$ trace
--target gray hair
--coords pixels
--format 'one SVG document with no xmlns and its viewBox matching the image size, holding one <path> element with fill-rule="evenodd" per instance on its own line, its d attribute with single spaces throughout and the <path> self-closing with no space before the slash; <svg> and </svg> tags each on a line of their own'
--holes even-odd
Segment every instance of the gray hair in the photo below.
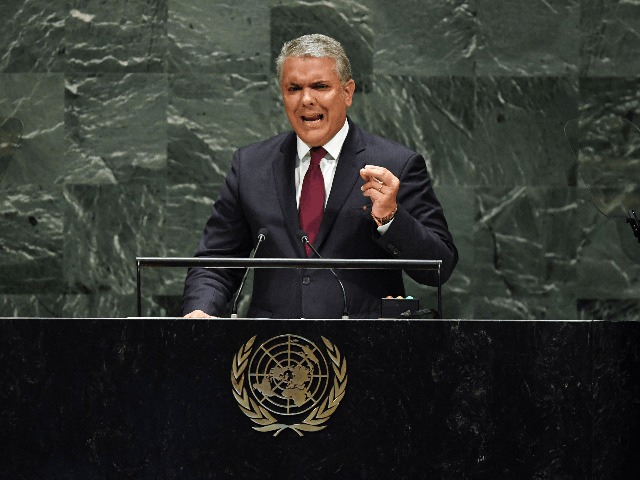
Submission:
<svg viewBox="0 0 640 480">
<path fill-rule="evenodd" d="M 320 34 L 311 34 L 302 36 L 285 43 L 276 61 L 277 71 L 280 84 L 282 84 L 284 62 L 291 57 L 302 57 L 331 58 L 335 60 L 335 70 L 343 87 L 352 78 L 351 73 L 350 63 L 340 43 L 333 38 Z"/>
</svg>

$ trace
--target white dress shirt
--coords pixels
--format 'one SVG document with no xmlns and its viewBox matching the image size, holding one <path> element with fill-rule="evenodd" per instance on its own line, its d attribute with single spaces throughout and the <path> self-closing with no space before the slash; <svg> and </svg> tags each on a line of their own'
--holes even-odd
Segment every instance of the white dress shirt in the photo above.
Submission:
<svg viewBox="0 0 640 480">
<path fill-rule="evenodd" d="M 321 160 L 319 165 L 323 176 L 325 189 L 325 201 L 324 203 L 325 209 L 327 204 L 341 151 L 349 130 L 349 125 L 346 119 L 345 124 L 336 134 L 336 135 L 323 146 L 327 153 Z M 311 158 L 310 151 L 311 147 L 306 144 L 297 136 L 297 160 L 295 172 L 296 204 L 299 211 L 299 205 L 304 177 L 310 165 Z M 384 234 L 394 220 L 392 218 L 391 222 L 377 228 L 380 234 Z"/>
</svg>

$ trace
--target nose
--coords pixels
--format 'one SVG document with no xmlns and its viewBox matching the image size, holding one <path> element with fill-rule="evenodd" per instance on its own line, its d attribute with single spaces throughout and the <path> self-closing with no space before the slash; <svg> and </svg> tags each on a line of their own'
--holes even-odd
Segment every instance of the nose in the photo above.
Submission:
<svg viewBox="0 0 640 480">
<path fill-rule="evenodd" d="M 313 105 L 315 102 L 315 98 L 313 94 L 314 93 L 313 89 L 309 88 L 304 88 L 303 91 L 303 95 L 302 99 L 303 105 Z"/>
</svg>

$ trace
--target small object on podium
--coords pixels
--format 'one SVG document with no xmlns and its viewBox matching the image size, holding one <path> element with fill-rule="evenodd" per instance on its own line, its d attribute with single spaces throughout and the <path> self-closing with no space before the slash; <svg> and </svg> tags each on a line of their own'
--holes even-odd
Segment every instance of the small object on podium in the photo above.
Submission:
<svg viewBox="0 0 640 480">
<path fill-rule="evenodd" d="M 402 313 L 398 318 L 407 319 L 438 319 L 439 317 L 438 312 L 435 310 L 426 308 L 428 309 L 424 309 L 415 311 L 407 311 Z"/>
<path fill-rule="evenodd" d="M 419 299 L 397 297 L 397 298 L 388 298 L 381 298 L 381 307 L 380 318 L 399 318 L 405 312 L 411 312 L 419 310 Z"/>
</svg>

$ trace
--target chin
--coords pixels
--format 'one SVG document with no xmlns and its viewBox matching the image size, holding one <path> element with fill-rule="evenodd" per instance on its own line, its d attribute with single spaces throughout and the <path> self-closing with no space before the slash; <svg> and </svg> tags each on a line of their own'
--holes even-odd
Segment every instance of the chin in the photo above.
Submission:
<svg viewBox="0 0 640 480">
<path fill-rule="evenodd" d="M 305 132 L 296 132 L 302 141 L 308 145 L 313 146 L 320 146 L 327 142 L 328 140 L 324 134 L 304 131 Z"/>
</svg>

